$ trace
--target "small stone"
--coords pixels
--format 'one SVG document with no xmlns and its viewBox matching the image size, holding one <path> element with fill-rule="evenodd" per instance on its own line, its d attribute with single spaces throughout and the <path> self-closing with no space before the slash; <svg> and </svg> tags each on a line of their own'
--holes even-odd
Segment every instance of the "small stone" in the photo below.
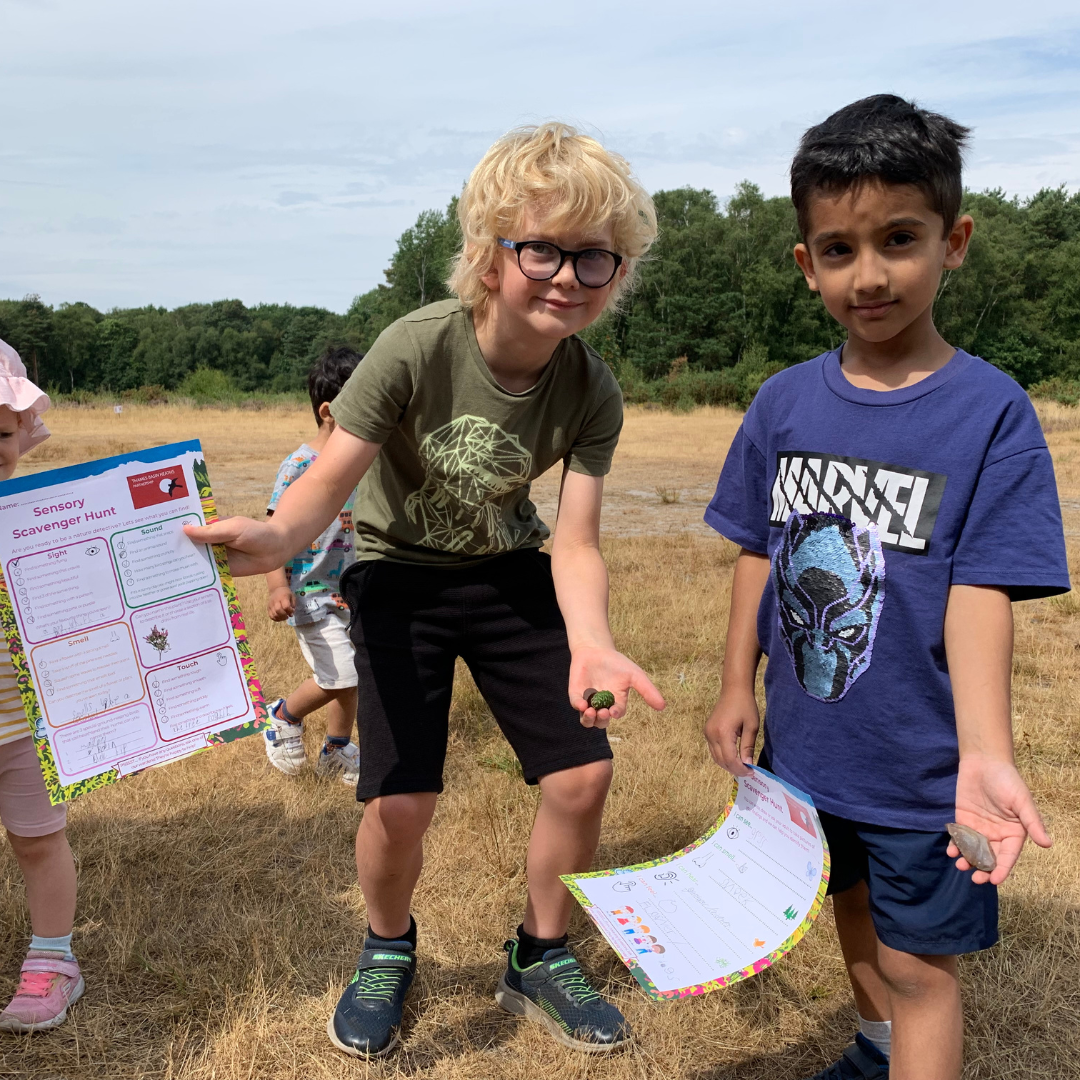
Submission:
<svg viewBox="0 0 1080 1080">
<path fill-rule="evenodd" d="M 601 691 L 593 690 L 591 694 L 586 694 L 586 699 L 590 707 L 598 710 L 603 709 L 609 709 L 615 704 L 615 698 L 614 694 L 608 691 Z"/>
<path fill-rule="evenodd" d="M 947 831 L 964 859 L 976 869 L 986 872 L 992 872 L 996 867 L 996 858 L 988 840 L 983 834 L 967 826 L 951 822 L 947 827 Z"/>
<path fill-rule="evenodd" d="M 593 695 L 599 692 L 594 688 L 589 687 L 583 691 L 582 696 L 588 704 Z"/>
</svg>

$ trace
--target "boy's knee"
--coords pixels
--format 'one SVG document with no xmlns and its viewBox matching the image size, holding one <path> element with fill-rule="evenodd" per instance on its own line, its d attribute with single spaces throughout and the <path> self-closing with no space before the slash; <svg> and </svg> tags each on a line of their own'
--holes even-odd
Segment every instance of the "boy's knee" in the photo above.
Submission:
<svg viewBox="0 0 1080 1080">
<path fill-rule="evenodd" d="M 541 788 L 544 799 L 556 803 L 559 809 L 568 813 L 586 813 L 602 808 L 607 796 L 613 776 L 613 768 L 610 760 L 601 760 L 547 775 L 541 779 Z"/>
<path fill-rule="evenodd" d="M 882 945 L 879 949 L 879 970 L 890 992 L 898 996 L 913 999 L 936 994 L 957 984 L 957 962 L 955 956 L 925 955 L 904 953 Z"/>
<path fill-rule="evenodd" d="M 433 814 L 436 798 L 434 793 L 409 793 L 376 797 L 365 802 L 364 821 L 371 820 L 391 843 L 412 844 L 422 837 L 430 823 Z"/>
</svg>

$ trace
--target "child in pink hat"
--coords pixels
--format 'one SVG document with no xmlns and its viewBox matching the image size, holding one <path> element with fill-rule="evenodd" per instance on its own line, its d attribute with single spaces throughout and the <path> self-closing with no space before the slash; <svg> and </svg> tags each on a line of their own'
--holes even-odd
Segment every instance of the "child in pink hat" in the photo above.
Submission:
<svg viewBox="0 0 1080 1080">
<path fill-rule="evenodd" d="M 0 1015 L 0 1031 L 27 1032 L 54 1028 L 65 1021 L 69 1005 L 82 995 L 85 984 L 70 946 L 76 902 L 76 870 L 65 832 L 66 808 L 50 804 L 5 640 L 0 634 L 0 817 L 23 875 L 33 934 L 16 994 Z M 40 417 L 51 405 L 48 396 L 26 377 L 26 371 L 17 352 L 0 339 L 0 481 L 12 476 L 19 457 L 50 436 Z"/>
</svg>

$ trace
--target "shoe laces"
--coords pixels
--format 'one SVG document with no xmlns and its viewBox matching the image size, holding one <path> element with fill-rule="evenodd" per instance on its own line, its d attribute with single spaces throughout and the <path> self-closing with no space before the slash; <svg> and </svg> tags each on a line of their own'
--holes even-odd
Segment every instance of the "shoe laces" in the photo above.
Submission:
<svg viewBox="0 0 1080 1080">
<path fill-rule="evenodd" d="M 359 971 L 354 995 L 358 1000 L 386 1003 L 390 1003 L 405 975 L 405 970 L 395 967 L 371 967 Z"/>
<path fill-rule="evenodd" d="M 588 1005 L 600 999 L 600 994 L 589 984 L 580 968 L 576 964 L 553 975 L 553 979 L 574 1002 L 579 1005 Z"/>
<path fill-rule="evenodd" d="M 57 973 L 42 971 L 22 971 L 16 997 L 47 997 L 52 987 L 53 980 L 57 977 Z"/>
</svg>

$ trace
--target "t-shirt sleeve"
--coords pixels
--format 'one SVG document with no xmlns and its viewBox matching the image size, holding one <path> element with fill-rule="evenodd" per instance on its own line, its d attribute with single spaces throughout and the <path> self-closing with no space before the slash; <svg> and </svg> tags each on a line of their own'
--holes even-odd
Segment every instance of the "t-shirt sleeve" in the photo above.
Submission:
<svg viewBox="0 0 1080 1080">
<path fill-rule="evenodd" d="M 1033 599 L 1068 592 L 1070 587 L 1062 523 L 1052 461 L 1048 450 L 1043 446 L 1017 452 L 986 465 L 981 472 L 954 555 L 952 584 L 989 585 L 1007 588 L 1013 600 Z"/>
<path fill-rule="evenodd" d="M 383 331 L 331 404 L 331 413 L 337 423 L 354 436 L 383 445 L 400 422 L 413 393 L 416 364 L 416 349 L 405 323 L 399 320 Z"/>
<path fill-rule="evenodd" d="M 272 493 L 266 509 L 269 513 L 275 511 L 278 503 L 283 493 L 306 469 L 311 460 L 294 454 L 284 460 L 279 467 Z"/>
<path fill-rule="evenodd" d="M 763 554 L 767 553 L 769 534 L 766 463 L 765 457 L 747 435 L 745 419 L 731 445 L 720 476 L 715 494 L 704 515 L 705 522 L 728 539 L 746 549 Z"/>
<path fill-rule="evenodd" d="M 612 375 L 598 396 L 598 404 L 586 420 L 565 458 L 568 467 L 571 471 L 591 476 L 604 476 L 610 471 L 612 460 L 623 425 L 623 406 L 621 390 Z"/>
</svg>

